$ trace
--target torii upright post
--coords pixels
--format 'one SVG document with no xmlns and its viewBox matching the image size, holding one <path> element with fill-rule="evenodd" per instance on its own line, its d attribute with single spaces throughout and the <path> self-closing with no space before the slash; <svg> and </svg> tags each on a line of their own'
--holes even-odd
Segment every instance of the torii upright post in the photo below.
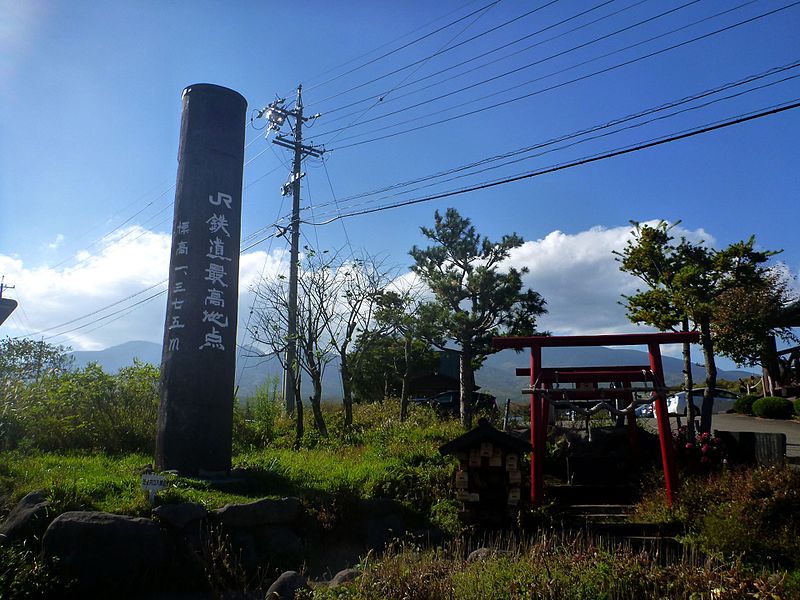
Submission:
<svg viewBox="0 0 800 600">
<path fill-rule="evenodd" d="M 543 422 L 543 404 L 546 400 L 540 391 L 537 391 L 542 364 L 541 346 L 532 346 L 530 350 L 530 386 L 532 390 L 530 411 L 532 452 L 531 463 L 531 502 L 534 507 L 543 501 L 544 457 L 546 446 L 545 440 L 546 436 L 546 426 Z"/>
<path fill-rule="evenodd" d="M 648 343 L 651 370 L 654 375 L 656 392 L 655 409 L 658 425 L 658 432 L 661 450 L 667 500 L 668 505 L 672 506 L 674 501 L 677 482 L 668 410 L 664 390 L 664 377 L 660 347 L 659 343 Z"/>
</svg>

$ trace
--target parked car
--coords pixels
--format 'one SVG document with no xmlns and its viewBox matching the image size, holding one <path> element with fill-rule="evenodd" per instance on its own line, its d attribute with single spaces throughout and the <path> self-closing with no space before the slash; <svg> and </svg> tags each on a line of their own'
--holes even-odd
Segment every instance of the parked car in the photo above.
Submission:
<svg viewBox="0 0 800 600">
<path fill-rule="evenodd" d="M 714 395 L 713 413 L 724 413 L 732 410 L 735 403 L 740 395 L 725 389 L 715 388 Z M 678 415 L 685 416 L 687 412 L 687 405 L 686 401 L 687 393 L 684 391 L 673 394 L 667 397 L 667 408 L 670 415 Z M 702 405 L 705 388 L 697 388 L 692 390 L 691 395 L 692 401 L 695 408 L 695 413 L 699 416 Z"/>
<path fill-rule="evenodd" d="M 651 401 L 651 403 L 640 405 L 635 408 L 635 412 L 636 416 L 642 417 L 646 417 L 650 418 L 654 417 L 654 405 Z"/>
<path fill-rule="evenodd" d="M 455 415 L 459 414 L 460 408 L 460 392 L 457 390 L 449 390 L 438 394 L 431 399 L 431 406 L 442 414 L 450 414 Z M 497 411 L 496 398 L 489 394 L 478 392 L 473 392 L 472 396 L 474 411 Z"/>
</svg>

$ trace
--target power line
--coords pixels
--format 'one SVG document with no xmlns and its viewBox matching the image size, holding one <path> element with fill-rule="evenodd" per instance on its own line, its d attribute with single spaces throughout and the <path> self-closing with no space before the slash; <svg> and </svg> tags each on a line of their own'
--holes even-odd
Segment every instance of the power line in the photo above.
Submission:
<svg viewBox="0 0 800 600">
<path fill-rule="evenodd" d="M 340 219 L 377 212 L 444 198 L 494 187 L 559 171 L 627 154 L 699 135 L 790 110 L 800 107 L 800 103 L 797 99 L 785 104 L 772 107 L 763 111 L 734 118 L 730 120 L 719 122 L 696 129 L 644 142 L 605 153 L 590 156 L 574 161 L 555 165 L 534 171 L 481 184 L 388 205 L 355 211 L 334 217 L 317 225 L 326 225 Z"/>
<path fill-rule="evenodd" d="M 604 74 L 641 61 L 717 35 L 796 6 L 800 1 L 788 5 L 695 37 L 620 63 L 559 83 L 543 88 L 509 99 L 425 124 L 403 130 L 355 142 L 327 150 L 329 152 L 353 147 L 382 140 L 412 132 L 480 113 L 503 106 Z M 500 92 L 502 93 L 575 68 L 620 52 L 697 24 L 701 22 L 740 8 L 743 4 L 723 12 L 638 43 L 606 54 L 507 89 Z M 430 115 L 420 117 L 377 129 L 372 132 L 364 132 L 342 140 L 354 139 L 378 131 L 398 126 L 425 118 Z M 468 104 L 496 96 L 498 92 L 490 95 L 464 103 Z M 458 107 L 452 107 L 448 109 L 443 109 L 440 113 Z M 755 0 L 750 0 L 744 4 L 749 4 Z"/>
<path fill-rule="evenodd" d="M 167 292 L 165 288 L 148 297 L 133 304 L 98 318 L 86 324 L 78 326 L 69 330 L 43 337 L 46 340 L 65 335 L 95 324 L 108 318 L 126 311 L 130 309 L 141 305 Z M 39 335 L 41 331 L 36 334 Z M 166 282 L 161 282 L 162 284 Z M 94 311 L 95 313 L 99 311 Z"/>
<path fill-rule="evenodd" d="M 778 80 L 721 97 L 712 99 L 704 103 L 688 107 L 663 115 L 659 115 L 650 119 L 581 139 L 534 154 L 526 154 L 530 151 L 551 146 L 559 142 L 578 137 L 585 134 L 604 129 L 631 120 L 626 118 L 617 120 L 611 123 L 573 134 L 550 140 L 525 149 L 521 152 L 508 153 L 503 158 L 521 154 L 527 155 L 489 167 L 445 179 L 365 202 L 364 204 L 409 194 L 419 190 L 435 186 L 466 177 L 472 177 L 481 173 L 505 167 L 520 162 L 536 158 L 581 144 L 636 128 L 692 111 L 706 108 L 710 105 L 774 86 L 800 77 L 800 75 L 794 74 Z M 667 108 L 686 103 L 680 100 L 670 106 L 657 108 L 654 112 L 659 112 Z"/>
<path fill-rule="evenodd" d="M 485 63 L 439 81 L 383 101 L 387 103 L 415 94 L 464 75 L 472 73 L 487 66 L 491 65 L 543 44 L 549 42 L 617 15 L 649 1 L 650 0 L 639 0 L 630 5 L 546 39 Z M 617 0 L 606 0 L 593 7 L 509 42 L 473 56 L 470 58 L 435 72 L 395 87 L 395 89 L 401 89 L 432 78 L 479 59 L 485 57 L 575 19 L 616 1 Z M 331 114 L 350 107 L 379 98 L 382 94 L 377 94 L 330 109 L 324 110 L 327 123 L 334 123 L 356 113 L 352 112 L 332 119 L 327 118 Z"/>
<path fill-rule="evenodd" d="M 330 83 L 340 78 L 350 74 L 411 46 L 440 32 L 466 19 L 483 10 L 500 2 L 500 0 L 495 0 L 488 4 L 439 28 L 415 39 L 397 48 L 359 65 L 323 82 L 306 87 L 307 91 Z"/>
<path fill-rule="evenodd" d="M 452 46 L 443 48 L 432 54 L 396 69 L 358 85 L 345 90 L 322 99 L 317 102 L 320 103 L 333 99 L 350 92 L 376 82 L 413 67 L 426 62 L 435 57 L 455 49 L 500 29 L 508 25 L 525 18 L 549 6 L 558 2 L 560 0 L 551 0 L 543 5 L 522 14 L 459 43 Z M 490 5 L 480 10 L 487 10 L 493 5 Z"/>
<path fill-rule="evenodd" d="M 723 91 L 744 85 L 787 71 L 800 67 L 800 60 L 786 64 L 705 90 L 653 107 L 649 108 L 599 124 L 518 149 L 488 157 L 442 171 L 389 185 L 341 198 L 318 205 L 318 209 L 335 203 L 338 211 L 341 203 L 387 192 L 397 189 L 440 178 L 456 173 L 472 169 L 488 163 L 495 162 L 530 152 L 541 148 L 608 128 L 719 93 Z M 781 80 L 768 85 L 779 83 L 785 80 Z"/>
<path fill-rule="evenodd" d="M 355 120 L 350 123 L 348 127 L 354 126 L 370 111 L 381 102 L 390 94 L 422 68 L 428 61 L 439 53 L 436 53 L 419 62 L 414 70 L 409 73 L 397 84 L 383 94 L 379 99 L 362 111 Z M 461 35 L 474 24 L 490 10 L 491 6 L 485 9 L 481 12 L 469 23 L 442 46 L 439 52 L 443 51 L 449 46 Z M 330 140 L 331 144 L 339 135 L 338 134 Z M 559 0 L 553 0 L 551 4 Z"/>
<path fill-rule="evenodd" d="M 272 235 L 261 270 L 259 274 L 259 284 L 263 281 L 265 269 L 270 256 L 272 244 L 276 236 Z M 251 321 L 254 313 L 255 305 L 255 298 L 250 306 L 247 321 L 244 330 L 244 336 L 239 347 L 241 348 L 244 343 L 246 335 L 249 331 Z M 238 375 L 236 379 L 236 390 L 238 388 L 249 358 L 249 356 L 245 355 Z M 282 197 L 276 217 L 276 221 L 278 220 L 283 208 L 284 198 Z"/>
<path fill-rule="evenodd" d="M 373 53 L 381 49 L 389 46 L 417 32 L 422 30 L 431 25 L 475 3 L 478 0 L 472 0 L 463 6 L 448 12 L 443 15 L 424 24 L 408 32 L 374 48 L 371 50 L 363 53 L 343 62 L 336 66 L 326 70 L 313 76 L 311 80 L 324 76 Z M 310 89 L 323 84 L 313 84 L 306 89 Z M 343 74 L 339 76 L 345 76 Z"/>
<path fill-rule="evenodd" d="M 102 307 L 80 316 L 59 324 L 39 330 L 32 334 L 27 334 L 38 336 L 44 333 L 65 327 L 86 319 L 87 318 L 96 315 L 130 300 L 168 282 L 169 280 L 165 279 L 121 299 Z M 63 332 L 49 336 L 47 339 L 81 329 L 110 316 L 116 315 L 132 306 L 138 306 L 145 301 L 140 301 L 130 306 L 126 307 L 86 324 L 80 326 L 67 332 Z M 249 246 L 239 251 L 240 255 L 250 249 L 269 239 L 274 238 L 274 233 L 266 236 Z M 163 290 L 148 298 L 150 299 L 155 298 L 158 294 L 162 294 L 167 290 Z M 13 339 L 18 339 L 24 336 L 17 336 Z"/>
<path fill-rule="evenodd" d="M 135 293 L 98 309 L 92 311 L 81 316 L 56 325 L 36 331 L 34 335 L 38 336 L 44 333 L 67 326 L 104 311 L 143 294 L 167 282 L 168 280 L 164 279 Z"/>
<path fill-rule="evenodd" d="M 326 161 L 323 159 L 322 163 L 324 168 L 325 173 L 333 201 L 336 205 L 337 209 L 337 214 L 341 214 L 338 201 L 332 183 L 327 167 Z M 354 254 L 352 245 L 346 228 L 342 219 L 341 221 L 342 227 L 348 247 L 349 247 L 351 252 L 351 256 Z"/>
<path fill-rule="evenodd" d="M 485 79 L 400 109 L 395 110 L 362 122 L 363 124 L 383 119 L 387 117 L 406 112 L 410 109 L 420 107 L 486 84 L 531 68 L 610 38 L 688 7 L 695 4 L 701 0 L 691 0 L 685 4 L 621 28 L 578 45 Z M 676 32 L 722 14 L 758 0 L 749 0 L 746 3 L 724 12 L 700 20 L 682 27 L 648 39 L 599 57 L 603 58 L 632 48 Z M 442 110 L 442 112 L 482 100 L 529 84 L 545 77 L 541 77 L 518 84 L 510 88 Z M 413 119 L 385 127 L 387 128 L 395 127 L 419 119 Z M 318 134 L 318 138 L 340 130 L 341 128 Z M 559 74 L 576 67 L 575 66 L 556 72 Z M 421 90 L 417 90 L 403 95 L 404 96 L 413 95 Z M 585 62 L 577 66 L 582 66 Z"/>
</svg>

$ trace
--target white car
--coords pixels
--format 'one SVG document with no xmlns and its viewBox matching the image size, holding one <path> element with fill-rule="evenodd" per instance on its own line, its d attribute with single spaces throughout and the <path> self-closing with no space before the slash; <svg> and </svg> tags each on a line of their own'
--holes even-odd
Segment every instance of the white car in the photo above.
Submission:
<svg viewBox="0 0 800 600">
<path fill-rule="evenodd" d="M 713 413 L 724 413 L 732 410 L 735 403 L 740 394 L 716 387 L 714 393 Z M 687 412 L 686 398 L 687 394 L 683 391 L 667 397 L 667 402 L 668 414 L 685 416 Z M 699 416 L 702 405 L 705 388 L 693 389 L 691 394 L 694 406 L 696 407 L 695 413 Z"/>
</svg>

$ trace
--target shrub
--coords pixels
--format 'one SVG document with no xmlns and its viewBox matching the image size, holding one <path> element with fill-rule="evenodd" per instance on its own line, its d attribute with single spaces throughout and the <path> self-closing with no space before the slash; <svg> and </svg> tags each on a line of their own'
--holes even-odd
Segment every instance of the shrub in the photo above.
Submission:
<svg viewBox="0 0 800 600">
<path fill-rule="evenodd" d="M 678 466 L 689 473 L 709 473 L 721 468 L 726 457 L 722 445 L 721 439 L 706 432 L 699 435 L 694 439 L 689 439 L 687 427 L 682 425 L 673 436 L 673 445 Z"/>
<path fill-rule="evenodd" d="M 732 409 L 737 413 L 751 415 L 753 414 L 753 404 L 759 399 L 759 395 L 750 394 L 746 394 L 737 399 Z"/>
<path fill-rule="evenodd" d="M 48 565 L 34 552 L 25 548 L 13 547 L 0 547 L 0 598 L 35 599 L 55 598 L 60 593 L 65 592 L 65 582 L 60 581 Z"/>
<path fill-rule="evenodd" d="M 33 382 L 17 381 L 5 382 L 0 390 L 0 446 L 6 449 L 23 448 L 46 450 L 103 450 L 109 452 L 152 452 L 154 448 L 158 405 L 158 391 L 159 369 L 154 366 L 136 361 L 133 365 L 122 369 L 115 375 L 106 374 L 98 364 L 92 363 L 81 369 L 68 372 L 49 372 Z"/>
<path fill-rule="evenodd" d="M 663 488 L 654 486 L 637 508 L 636 519 L 653 522 L 676 522 L 682 525 L 687 540 L 696 543 L 704 552 L 721 553 L 727 557 L 740 557 L 750 564 L 800 568 L 800 472 L 790 468 L 758 468 L 751 470 L 724 470 L 720 474 L 693 476 L 682 478 L 676 503 L 671 510 L 667 509 Z"/>
<path fill-rule="evenodd" d="M 798 398 L 794 400 L 794 410 L 797 415 L 800 415 L 800 398 Z"/>
<path fill-rule="evenodd" d="M 793 405 L 788 399 L 771 396 L 758 399 L 753 405 L 753 413 L 758 417 L 774 419 L 790 419 L 794 411 Z"/>
</svg>

